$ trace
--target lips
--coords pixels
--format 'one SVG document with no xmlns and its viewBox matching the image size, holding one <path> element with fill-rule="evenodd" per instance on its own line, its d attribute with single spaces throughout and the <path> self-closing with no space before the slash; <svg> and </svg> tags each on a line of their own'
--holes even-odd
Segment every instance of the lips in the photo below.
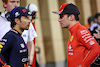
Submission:
<svg viewBox="0 0 100 67">
<path fill-rule="evenodd" d="M 59 23 L 62 25 L 64 23 Z"/>
</svg>

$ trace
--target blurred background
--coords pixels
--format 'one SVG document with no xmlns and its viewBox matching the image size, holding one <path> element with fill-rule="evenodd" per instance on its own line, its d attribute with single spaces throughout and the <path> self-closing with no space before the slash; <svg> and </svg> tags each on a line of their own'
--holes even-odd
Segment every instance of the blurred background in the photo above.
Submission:
<svg viewBox="0 0 100 67">
<path fill-rule="evenodd" d="M 28 4 L 32 3 L 38 6 L 37 19 L 35 21 L 36 31 L 38 35 L 38 37 L 36 39 L 36 47 L 37 45 L 40 49 L 40 53 L 37 53 L 37 58 L 38 62 L 40 65 L 40 67 L 67 67 L 67 42 L 70 34 L 68 30 L 63 28 L 63 30 L 61 27 L 58 21 L 59 15 L 53 14 L 52 11 L 56 11 L 59 10 L 61 4 L 62 4 L 66 2 L 72 3 L 76 5 L 79 9 L 80 13 L 80 17 L 79 15 L 80 20 L 79 20 L 82 25 L 88 24 L 87 23 L 88 21 L 87 20 L 90 16 L 94 16 L 97 12 L 100 12 L 100 0 L 21 0 L 21 6 L 25 6 L 24 7 Z M 4 12 L 3 3 L 2 5 L 2 0 L 0 0 L 0 12 Z"/>
</svg>

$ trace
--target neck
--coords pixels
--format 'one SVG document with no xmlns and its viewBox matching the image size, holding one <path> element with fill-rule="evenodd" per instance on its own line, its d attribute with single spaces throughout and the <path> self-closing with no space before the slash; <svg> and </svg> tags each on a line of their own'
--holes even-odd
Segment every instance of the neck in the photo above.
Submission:
<svg viewBox="0 0 100 67">
<path fill-rule="evenodd" d="M 9 11 L 6 7 L 5 10 L 7 12 L 12 12 L 10 11 Z"/>
<path fill-rule="evenodd" d="M 78 22 L 80 21 L 71 21 L 69 26 L 68 29 L 70 28 Z"/>
<path fill-rule="evenodd" d="M 15 27 L 12 28 L 14 29 L 20 33 L 21 35 L 24 30 L 21 29 L 15 26 Z"/>
</svg>

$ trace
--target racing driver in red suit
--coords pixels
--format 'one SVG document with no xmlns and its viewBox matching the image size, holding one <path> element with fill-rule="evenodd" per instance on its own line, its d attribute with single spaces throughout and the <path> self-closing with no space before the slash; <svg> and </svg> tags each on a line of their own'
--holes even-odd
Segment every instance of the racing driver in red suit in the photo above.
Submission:
<svg viewBox="0 0 100 67">
<path fill-rule="evenodd" d="M 97 60 L 96 59 L 99 55 L 100 48 L 98 44 L 95 39 L 91 36 L 90 32 L 88 31 L 86 27 L 82 26 L 79 22 L 79 17 L 78 17 L 80 13 L 77 7 L 78 6 L 73 5 L 75 4 L 69 3 L 64 3 L 59 10 L 60 11 L 54 11 L 52 12 L 60 15 L 58 16 L 60 16 L 58 21 L 60 22 L 62 28 L 67 28 L 70 32 L 71 34 L 68 41 L 68 47 L 67 49 L 68 53 L 67 62 L 68 66 L 66 67 L 90 67 L 90 65 L 93 61 Z"/>
</svg>

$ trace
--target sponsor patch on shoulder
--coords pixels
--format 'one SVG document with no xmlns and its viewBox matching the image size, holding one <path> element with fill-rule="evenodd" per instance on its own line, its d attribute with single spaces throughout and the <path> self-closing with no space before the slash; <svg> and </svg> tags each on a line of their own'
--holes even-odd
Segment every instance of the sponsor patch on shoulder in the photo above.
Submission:
<svg viewBox="0 0 100 67">
<path fill-rule="evenodd" d="M 93 41 L 88 42 L 91 44 L 89 45 L 92 45 L 96 43 Z"/>
</svg>

